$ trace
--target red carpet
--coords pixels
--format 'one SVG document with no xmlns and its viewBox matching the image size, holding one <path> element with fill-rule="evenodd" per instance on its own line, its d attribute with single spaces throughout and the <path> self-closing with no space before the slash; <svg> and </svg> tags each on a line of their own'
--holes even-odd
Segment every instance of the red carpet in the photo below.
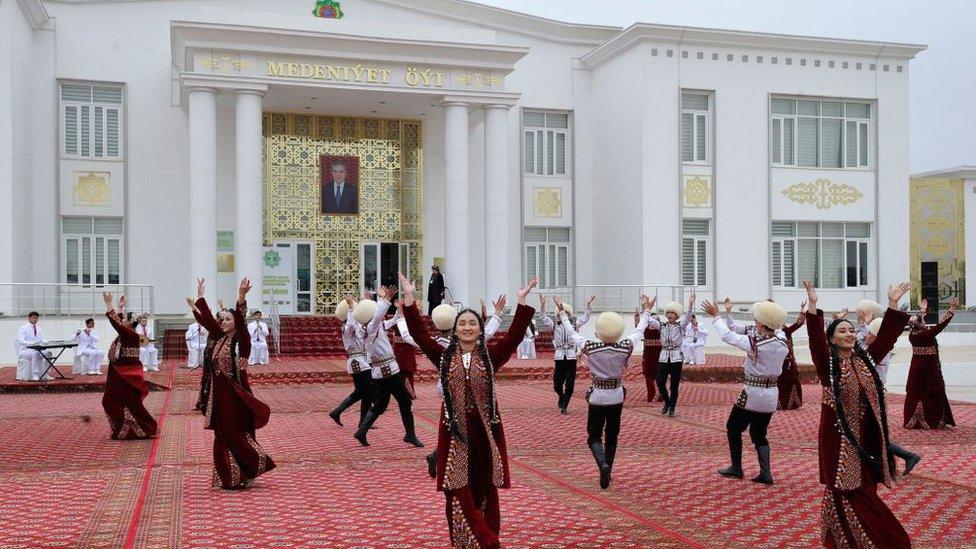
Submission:
<svg viewBox="0 0 976 549">
<path fill-rule="evenodd" d="M 210 489 L 212 435 L 202 428 L 202 417 L 192 412 L 199 372 L 174 371 L 171 392 L 154 392 L 146 399 L 149 409 L 159 416 L 170 397 L 162 433 L 152 457 L 153 442 L 111 442 L 98 393 L 0 394 L 0 547 L 123 547 L 128 536 L 134 547 L 222 547 L 439 548 L 447 546 L 443 499 L 426 475 L 423 457 L 429 450 L 406 447 L 395 405 L 380 420 L 367 449 L 353 441 L 351 428 L 335 426 L 324 414 L 348 392 L 348 385 L 264 381 L 255 392 L 273 408 L 272 421 L 257 437 L 280 465 L 245 493 Z M 585 444 L 585 381 L 580 382 L 568 416 L 558 415 L 549 383 L 530 379 L 501 381 L 499 396 L 512 458 L 514 488 L 501 492 L 503 545 L 508 548 L 765 547 L 818 547 L 820 486 L 817 482 L 815 433 L 820 389 L 805 385 L 806 404 L 801 410 L 776 413 L 770 426 L 775 487 L 719 478 L 713 471 L 726 463 L 724 421 L 739 389 L 734 384 L 683 384 L 676 419 L 660 416 L 658 406 L 644 405 L 642 384 L 631 381 L 612 489 L 598 490 L 594 465 Z M 926 458 L 911 476 L 880 494 L 904 523 L 916 547 L 966 547 L 976 538 L 976 405 L 955 403 L 954 410 L 959 427 L 948 431 L 907 431 L 892 421 L 892 438 Z M 439 404 L 431 384 L 424 383 L 415 404 L 420 439 L 433 444 Z M 317 359 L 292 364 L 309 372 L 336 367 Z M 747 441 L 744 464 L 748 475 L 758 469 Z M 168 362 L 158 381 L 166 385 L 172 364 Z M 903 398 L 890 396 L 890 409 L 899 410 Z"/>
</svg>

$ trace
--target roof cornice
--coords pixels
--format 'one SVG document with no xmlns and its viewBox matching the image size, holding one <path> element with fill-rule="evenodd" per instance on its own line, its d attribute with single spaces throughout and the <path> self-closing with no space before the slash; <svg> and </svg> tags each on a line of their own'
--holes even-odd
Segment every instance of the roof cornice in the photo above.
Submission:
<svg viewBox="0 0 976 549">
<path fill-rule="evenodd" d="M 603 43 L 621 32 L 621 27 L 570 23 L 531 15 L 464 0 L 372 0 L 372 1 L 490 28 L 503 30 L 556 42 L 574 45 L 595 46 Z"/>
<path fill-rule="evenodd" d="M 932 171 L 913 174 L 909 177 L 913 179 L 918 178 L 934 178 L 957 179 L 976 179 L 976 166 L 964 165 L 954 167 Z"/>
<path fill-rule="evenodd" d="M 18 3 L 30 22 L 31 27 L 35 30 L 45 28 L 51 19 L 44 6 L 41 0 L 18 0 Z"/>
<path fill-rule="evenodd" d="M 854 56 L 881 57 L 907 60 L 926 49 L 925 45 L 842 39 L 714 29 L 694 27 L 660 25 L 636 23 L 581 58 L 583 64 L 590 68 L 596 67 L 640 42 L 661 42 L 703 46 L 766 49 Z"/>
</svg>

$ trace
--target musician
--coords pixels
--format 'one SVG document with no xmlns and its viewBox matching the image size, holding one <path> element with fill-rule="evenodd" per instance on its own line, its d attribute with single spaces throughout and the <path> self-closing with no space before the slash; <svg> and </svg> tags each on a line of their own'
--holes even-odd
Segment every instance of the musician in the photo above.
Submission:
<svg viewBox="0 0 976 549">
<path fill-rule="evenodd" d="M 194 369 L 201 366 L 204 361 L 204 356 L 207 344 L 209 333 L 201 324 L 195 322 L 188 327 L 185 336 L 188 352 L 188 361 L 186 367 L 190 369 Z"/>
<path fill-rule="evenodd" d="M 265 365 L 269 364 L 269 358 L 268 337 L 270 333 L 268 326 L 262 319 L 262 311 L 256 310 L 253 314 L 253 321 L 249 323 L 248 329 L 251 339 L 251 354 L 249 358 L 249 365 Z"/>
<path fill-rule="evenodd" d="M 148 323 L 148 316 L 144 314 L 137 316 L 137 326 L 135 330 L 140 337 L 140 350 L 139 357 L 145 371 L 150 372 L 159 372 L 159 365 L 158 352 L 154 344 L 154 332 L 152 327 Z"/>
<path fill-rule="evenodd" d="M 99 338 L 93 318 L 88 318 L 85 322 L 85 328 L 76 332 L 74 339 L 79 345 L 75 348 L 75 356 L 80 358 L 80 364 L 81 368 L 73 371 L 74 374 L 91 375 L 101 375 L 100 367 L 106 353 L 98 349 L 97 345 Z"/>
<path fill-rule="evenodd" d="M 53 379 L 50 375 L 46 375 L 41 379 L 42 374 L 49 365 L 44 356 L 52 356 L 50 351 L 39 351 L 28 347 L 44 342 L 43 330 L 38 326 L 39 312 L 33 311 L 27 315 L 27 323 L 20 328 L 15 343 L 19 358 L 16 379 L 22 381 L 47 381 Z"/>
</svg>

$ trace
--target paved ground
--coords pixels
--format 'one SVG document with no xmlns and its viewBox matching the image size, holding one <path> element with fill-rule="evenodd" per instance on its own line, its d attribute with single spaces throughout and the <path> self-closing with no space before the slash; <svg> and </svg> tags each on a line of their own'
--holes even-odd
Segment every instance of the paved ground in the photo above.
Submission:
<svg viewBox="0 0 976 549">
<path fill-rule="evenodd" d="M 257 386 L 255 393 L 273 407 L 272 422 L 257 436 L 280 465 L 246 493 L 211 490 L 210 433 L 202 429 L 202 418 L 190 410 L 196 394 L 191 378 L 173 373 L 168 363 L 162 375 L 176 384 L 173 391 L 151 393 L 146 403 L 161 420 L 162 435 L 154 441 L 121 443 L 109 440 L 98 393 L 0 394 L 0 547 L 237 547 L 440 548 L 447 544 L 442 498 L 425 472 L 423 458 L 427 450 L 406 447 L 395 409 L 381 418 L 370 448 L 360 448 L 349 429 L 334 425 L 324 414 L 349 390 L 345 385 L 283 383 Z M 633 382 L 624 415 L 622 442 L 611 490 L 601 492 L 585 442 L 585 404 L 580 390 L 567 417 L 556 412 L 550 387 L 544 380 L 501 383 L 499 399 L 512 458 L 513 488 L 501 493 L 505 547 L 817 547 L 821 488 L 816 479 L 816 426 L 820 388 L 804 386 L 806 403 L 800 410 L 776 413 L 771 425 L 775 487 L 719 478 L 714 471 L 726 462 L 724 421 L 739 389 L 736 385 L 684 384 L 676 419 L 660 416 L 659 406 L 643 404 L 644 389 Z M 901 396 L 891 395 L 892 438 L 926 456 L 914 474 L 881 495 L 905 524 L 918 547 L 963 547 L 976 541 L 976 405 L 957 403 L 953 408 L 960 427 L 944 431 L 906 431 L 900 427 Z M 415 403 L 420 438 L 433 444 L 439 403 L 430 384 L 424 384 Z M 755 474 L 754 460 L 747 446 L 746 473 Z"/>
</svg>

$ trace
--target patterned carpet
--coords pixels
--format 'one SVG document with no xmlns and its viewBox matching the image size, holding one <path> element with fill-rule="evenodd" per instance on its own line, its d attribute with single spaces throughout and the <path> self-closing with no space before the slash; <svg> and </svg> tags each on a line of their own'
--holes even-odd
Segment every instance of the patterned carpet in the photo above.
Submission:
<svg viewBox="0 0 976 549">
<path fill-rule="evenodd" d="M 369 448 L 361 448 L 352 437 L 352 428 L 335 426 L 324 414 L 350 390 L 348 385 L 270 381 L 256 385 L 256 394 L 273 408 L 272 420 L 257 436 L 280 466 L 245 493 L 210 489 L 212 436 L 192 410 L 198 373 L 176 369 L 168 362 L 154 380 L 175 390 L 150 393 L 146 406 L 162 420 L 162 436 L 150 442 L 111 442 L 97 393 L 1 394 L 0 403 L 0 547 L 222 547 L 439 548 L 448 545 L 442 498 L 426 475 L 423 457 L 429 450 L 406 447 L 395 406 L 379 420 Z M 643 384 L 631 382 L 612 489 L 598 490 L 595 467 L 585 445 L 585 382 L 580 383 L 568 416 L 559 415 L 548 383 L 531 379 L 500 382 L 499 399 L 512 459 L 513 489 L 501 492 L 503 541 L 506 548 L 757 547 L 817 547 L 819 542 L 819 502 L 822 490 L 816 479 L 816 423 L 820 389 L 805 385 L 806 404 L 801 410 L 776 413 L 770 427 L 775 487 L 719 478 L 714 470 L 727 462 L 724 422 L 739 389 L 734 384 L 683 384 L 676 418 L 661 417 L 658 405 L 645 405 Z M 880 494 L 904 523 L 917 547 L 965 547 L 976 542 L 976 404 L 954 404 L 958 427 L 949 431 L 907 431 L 892 421 L 892 438 L 926 457 L 911 476 Z M 433 445 L 439 404 L 431 384 L 422 384 L 414 407 L 420 439 Z M 747 442 L 744 463 L 748 475 L 756 473 L 754 454 Z M 890 409 L 901 411 L 902 397 L 890 396 Z M 323 364 L 305 364 L 310 372 Z"/>
</svg>

